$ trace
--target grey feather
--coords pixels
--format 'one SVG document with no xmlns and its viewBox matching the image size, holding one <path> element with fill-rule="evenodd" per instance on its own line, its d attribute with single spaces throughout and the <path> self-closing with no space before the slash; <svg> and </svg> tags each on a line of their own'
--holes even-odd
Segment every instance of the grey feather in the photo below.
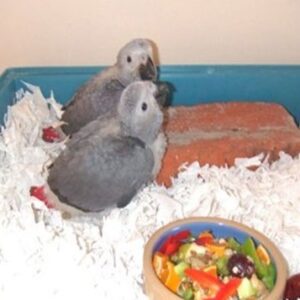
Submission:
<svg viewBox="0 0 300 300">
<path fill-rule="evenodd" d="M 160 133 L 163 117 L 159 106 L 154 96 L 157 92 L 157 88 L 152 82 L 133 82 L 123 92 L 117 110 L 117 116 L 104 115 L 89 123 L 72 136 L 65 149 L 55 161 L 49 172 L 48 183 L 52 191 L 57 195 L 61 202 L 86 212 L 96 212 L 114 206 L 122 207 L 128 204 L 141 187 L 153 179 L 153 168 L 155 167 L 154 154 L 151 147 Z"/>
<path fill-rule="evenodd" d="M 93 77 L 79 89 L 72 99 L 64 108 L 65 111 L 61 119 L 66 123 L 61 127 L 65 134 L 70 135 L 76 132 L 89 122 L 104 114 L 108 113 L 115 114 L 119 100 L 123 90 L 131 83 L 143 79 L 148 80 L 156 80 L 157 76 L 157 71 L 153 61 L 153 49 L 151 41 L 144 39 L 135 39 L 128 43 L 119 51 L 116 62 L 113 66 L 109 67 Z"/>
</svg>

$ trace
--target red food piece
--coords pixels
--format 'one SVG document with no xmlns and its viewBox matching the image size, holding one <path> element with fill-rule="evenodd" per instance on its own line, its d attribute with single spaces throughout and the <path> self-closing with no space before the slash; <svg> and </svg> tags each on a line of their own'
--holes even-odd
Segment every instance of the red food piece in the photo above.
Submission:
<svg viewBox="0 0 300 300">
<path fill-rule="evenodd" d="M 44 187 L 42 186 L 32 186 L 30 189 L 30 195 L 33 196 L 42 201 L 46 200 L 46 196 L 45 194 Z"/>
<path fill-rule="evenodd" d="M 199 245 L 204 246 L 208 244 L 213 244 L 214 242 L 214 237 L 211 232 L 207 231 L 203 231 L 205 232 L 200 233 L 198 237 L 195 242 Z"/>
<path fill-rule="evenodd" d="M 54 127 L 50 126 L 51 127 L 43 128 L 43 130 L 42 139 L 47 142 L 52 143 L 59 140 L 60 139 L 60 135 L 59 133 Z"/>
<path fill-rule="evenodd" d="M 189 268 L 185 270 L 185 274 L 191 279 L 196 282 L 201 286 L 205 288 L 214 289 L 212 290 L 219 291 L 224 285 L 220 279 L 204 271 L 191 268 Z"/>
<path fill-rule="evenodd" d="M 171 255 L 177 251 L 181 244 L 179 240 L 174 239 L 174 236 L 169 236 L 162 246 L 161 247 L 159 251 L 160 252 L 166 255 Z"/>
<path fill-rule="evenodd" d="M 296 300 L 300 299 L 300 273 L 292 276 L 287 280 L 287 282 L 284 295 L 284 299 L 289 300 Z"/>
<path fill-rule="evenodd" d="M 223 287 L 222 286 L 214 299 L 215 300 L 228 300 L 230 297 L 235 295 L 239 286 L 241 283 L 242 279 L 233 277 L 227 284 L 226 283 Z"/>
<path fill-rule="evenodd" d="M 165 254 L 167 255 L 171 255 L 175 253 L 179 248 L 181 244 L 179 241 L 173 241 L 167 245 L 165 250 Z"/>
<path fill-rule="evenodd" d="M 50 202 L 45 193 L 44 186 L 32 186 L 30 189 L 30 195 L 38 199 L 44 203 L 48 208 L 52 208 L 54 207 Z"/>
<path fill-rule="evenodd" d="M 168 244 L 170 244 L 172 242 L 172 238 L 174 237 L 171 236 L 170 235 L 162 245 L 159 250 L 159 252 L 163 253 L 164 255 Z"/>
<path fill-rule="evenodd" d="M 195 241 L 198 245 L 205 246 L 207 244 L 212 244 L 213 242 L 213 238 L 209 236 L 202 236 L 204 237 L 200 237 Z"/>
<path fill-rule="evenodd" d="M 187 239 L 191 234 L 192 233 L 188 230 L 183 230 L 185 231 L 180 231 L 180 232 L 174 235 L 174 239 L 180 241 Z"/>
<path fill-rule="evenodd" d="M 167 255 L 171 255 L 175 253 L 178 249 L 182 243 L 182 241 L 183 241 L 189 237 L 191 233 L 187 230 L 183 231 L 182 231 L 174 235 L 169 236 L 163 244 L 159 250 L 159 252 L 160 252 Z"/>
</svg>

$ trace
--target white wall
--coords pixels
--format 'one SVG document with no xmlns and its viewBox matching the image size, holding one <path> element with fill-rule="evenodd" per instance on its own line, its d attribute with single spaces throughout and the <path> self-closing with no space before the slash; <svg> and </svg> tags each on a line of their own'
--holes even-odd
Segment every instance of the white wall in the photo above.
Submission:
<svg viewBox="0 0 300 300">
<path fill-rule="evenodd" d="M 300 0 L 118 0 L 0 0 L 0 72 L 9 67 L 24 66 L 32 66 L 105 65 L 114 62 L 117 50 L 126 42 L 135 37 L 148 37 L 155 41 L 159 48 L 161 64 L 261 63 L 300 64 Z"/>
</svg>

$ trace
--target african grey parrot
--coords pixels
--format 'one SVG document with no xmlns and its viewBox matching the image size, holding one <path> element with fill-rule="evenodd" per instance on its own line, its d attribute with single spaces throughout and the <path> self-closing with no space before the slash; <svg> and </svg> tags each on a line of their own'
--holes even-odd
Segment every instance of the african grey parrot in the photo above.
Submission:
<svg viewBox="0 0 300 300">
<path fill-rule="evenodd" d="M 74 133 L 89 122 L 108 112 L 115 113 L 122 92 L 126 86 L 135 81 L 142 80 L 150 80 L 155 81 L 157 78 L 157 70 L 153 60 L 153 45 L 151 41 L 146 39 L 134 39 L 125 45 L 118 53 L 116 63 L 112 66 L 107 68 L 93 77 L 85 84 L 81 87 L 71 100 L 64 108 L 64 112 L 61 120 L 66 123 L 62 127 L 63 133 L 70 135 Z M 162 90 L 165 88 L 163 84 Z"/>
<path fill-rule="evenodd" d="M 67 143 L 66 148 L 57 158 L 49 171 L 48 182 L 50 188 L 58 197 L 61 202 L 85 212 L 97 212 L 113 206 L 122 207 L 126 206 L 141 187 L 153 179 L 153 170 L 159 162 L 155 161 L 158 156 L 152 151 L 157 151 L 157 147 L 152 146 L 157 143 L 158 135 L 162 136 L 161 128 L 163 120 L 163 115 L 156 98 L 157 88 L 151 81 L 138 81 L 130 84 L 123 92 L 117 110 L 117 117 L 107 114 L 92 121 L 75 133 Z"/>
</svg>

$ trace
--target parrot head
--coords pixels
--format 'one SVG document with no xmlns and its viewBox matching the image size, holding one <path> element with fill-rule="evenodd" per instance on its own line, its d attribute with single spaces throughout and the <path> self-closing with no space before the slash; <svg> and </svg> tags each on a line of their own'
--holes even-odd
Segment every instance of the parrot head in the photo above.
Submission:
<svg viewBox="0 0 300 300">
<path fill-rule="evenodd" d="M 154 45 L 152 41 L 145 39 L 134 39 L 128 43 L 119 51 L 117 59 L 117 66 L 119 70 L 120 78 L 121 83 L 126 86 L 132 82 L 139 80 L 148 80 L 155 81 L 157 78 L 157 69 L 154 60 L 153 47 Z"/>
<path fill-rule="evenodd" d="M 138 138 L 146 144 L 151 144 L 157 137 L 163 122 L 163 114 L 156 98 L 158 91 L 156 85 L 149 81 L 137 81 L 132 83 L 123 91 L 118 108 L 123 134 L 133 137 Z"/>
</svg>

